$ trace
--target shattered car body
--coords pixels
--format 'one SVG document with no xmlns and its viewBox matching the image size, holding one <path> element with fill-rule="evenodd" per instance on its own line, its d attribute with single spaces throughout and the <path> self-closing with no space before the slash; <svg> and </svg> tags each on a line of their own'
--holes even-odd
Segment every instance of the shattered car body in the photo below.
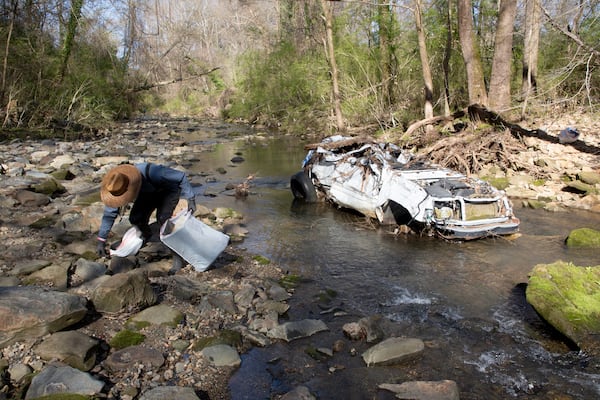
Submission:
<svg viewBox="0 0 600 400">
<path fill-rule="evenodd" d="M 383 224 L 407 225 L 415 231 L 432 233 L 448 239 L 470 240 L 499 235 L 508 235 L 518 232 L 520 222 L 513 214 L 512 205 L 504 192 L 497 189 L 485 181 L 473 178 L 449 169 L 412 160 L 412 156 L 393 144 L 376 142 L 370 139 L 333 136 L 317 144 L 307 146 L 308 153 L 303 162 L 303 170 L 293 176 L 290 183 L 293 196 L 309 202 L 327 200 L 342 208 L 352 209 Z"/>
</svg>

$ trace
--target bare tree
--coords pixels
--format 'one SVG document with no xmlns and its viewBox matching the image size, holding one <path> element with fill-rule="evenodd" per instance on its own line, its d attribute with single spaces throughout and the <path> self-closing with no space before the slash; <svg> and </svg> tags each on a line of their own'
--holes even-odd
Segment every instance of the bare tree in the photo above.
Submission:
<svg viewBox="0 0 600 400">
<path fill-rule="evenodd" d="M 511 103 L 511 91 L 512 49 L 514 25 L 516 14 L 517 4 L 517 0 L 501 0 L 499 13 L 495 37 L 494 54 L 492 64 L 492 70 L 490 79 L 489 98 L 489 106 L 493 109 L 501 111 L 510 107 Z"/>
<path fill-rule="evenodd" d="M 524 33 L 524 48 L 522 64 L 522 88 L 521 92 L 523 99 L 523 105 L 522 109 L 524 114 L 530 96 L 535 95 L 537 91 L 537 68 L 539 52 L 539 45 L 541 21 L 541 15 L 540 0 L 526 0 L 526 11 Z"/>
<path fill-rule="evenodd" d="M 339 133 L 345 131 L 345 126 L 341 106 L 341 98 L 338 75 L 339 73 L 335 56 L 333 37 L 333 14 L 332 5 L 326 0 L 320 0 L 322 8 L 324 13 L 323 17 L 326 27 L 326 33 L 325 42 L 326 52 L 329 64 L 332 81 L 332 87 L 333 105 L 336 123 L 336 128 Z"/>
<path fill-rule="evenodd" d="M 488 100 L 484 79 L 483 70 L 480 57 L 479 48 L 475 39 L 473 27 L 473 14 L 470 0 L 457 0 L 457 14 L 459 35 L 463 57 L 466 66 L 469 101 L 470 104 L 479 104 L 487 106 Z"/>
<path fill-rule="evenodd" d="M 421 62 L 424 85 L 425 104 L 424 105 L 424 115 L 426 119 L 433 117 L 433 82 L 426 44 L 426 38 L 423 26 L 421 8 L 422 10 L 422 0 L 415 0 L 414 7 L 415 22 L 418 40 L 419 51 Z M 433 128 L 431 125 L 427 125 L 427 131 L 429 131 Z"/>
</svg>

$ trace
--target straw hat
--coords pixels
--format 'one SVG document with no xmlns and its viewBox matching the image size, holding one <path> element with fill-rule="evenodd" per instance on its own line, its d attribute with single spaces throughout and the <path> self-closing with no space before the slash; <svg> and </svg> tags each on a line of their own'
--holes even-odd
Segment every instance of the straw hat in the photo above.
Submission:
<svg viewBox="0 0 600 400">
<path fill-rule="evenodd" d="M 101 189 L 101 199 L 104 204 L 110 207 L 121 207 L 135 200 L 140 190 L 142 177 L 140 172 L 135 166 L 128 164 L 124 164 L 116 167 L 109 171 L 102 180 Z"/>
</svg>

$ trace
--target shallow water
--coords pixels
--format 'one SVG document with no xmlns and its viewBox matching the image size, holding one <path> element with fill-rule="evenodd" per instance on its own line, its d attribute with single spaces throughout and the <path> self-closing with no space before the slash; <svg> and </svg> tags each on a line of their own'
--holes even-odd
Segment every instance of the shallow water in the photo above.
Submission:
<svg viewBox="0 0 600 400">
<path fill-rule="evenodd" d="M 198 190 L 197 202 L 211 208 L 222 206 L 235 208 L 245 215 L 250 236 L 240 245 L 280 263 L 286 270 L 310 278 L 317 284 L 336 291 L 347 307 L 366 315 L 382 314 L 402 326 L 406 335 L 437 342 L 435 355 L 423 359 L 418 367 L 421 376 L 457 380 L 463 399 L 533 398 L 538 399 L 563 398 L 584 399 L 600 398 L 600 361 L 591 359 L 570 347 L 568 343 L 540 320 L 525 300 L 526 276 L 536 264 L 565 260 L 580 265 L 599 265 L 600 260 L 596 251 L 566 249 L 563 242 L 570 230 L 579 227 L 600 228 L 600 215 L 583 212 L 553 213 L 522 208 L 515 200 L 516 215 L 521 219 L 521 236 L 515 240 L 493 239 L 469 242 L 447 242 L 436 238 L 400 235 L 396 236 L 371 224 L 362 217 L 338 210 L 327 204 L 307 204 L 295 202 L 289 189 L 289 176 L 298 171 L 305 154 L 303 142 L 291 137 L 258 140 L 228 137 L 221 132 L 207 131 L 201 135 L 217 138 L 213 151 L 202 155 L 188 167 Z M 254 391 L 249 383 L 258 378 L 250 372 L 265 365 L 267 354 L 258 349 L 246 356 L 236 378 L 239 383 L 231 387 L 233 399 L 268 398 L 264 384 Z M 227 182 L 239 183 L 249 175 L 253 175 L 251 195 L 243 200 L 237 199 L 224 187 Z M 197 177 L 224 165 L 227 173 L 217 175 L 217 182 L 203 182 Z M 270 392 L 277 392 L 278 381 L 270 381 Z M 237 154 L 246 160 L 240 163 L 229 162 Z M 194 140 L 200 136 L 192 131 L 187 139 Z M 324 390 L 321 398 L 329 398 Z M 360 389 L 355 397 L 361 398 Z"/>
</svg>

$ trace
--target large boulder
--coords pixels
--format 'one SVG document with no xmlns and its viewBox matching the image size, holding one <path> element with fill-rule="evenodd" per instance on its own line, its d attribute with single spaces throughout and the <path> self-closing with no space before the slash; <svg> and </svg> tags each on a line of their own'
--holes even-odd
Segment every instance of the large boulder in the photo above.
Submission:
<svg viewBox="0 0 600 400">
<path fill-rule="evenodd" d="M 566 245 L 569 247 L 577 247 L 596 248 L 600 247 L 600 231 L 594 229 L 588 228 L 579 228 L 571 231 L 569 235 L 566 240 Z"/>
<path fill-rule="evenodd" d="M 600 355 L 600 266 L 588 267 L 583 267 L 568 263 L 560 261 L 552 264 L 541 264 L 534 267 L 530 274 L 529 281 L 526 291 L 526 299 L 546 321 L 571 340 L 583 350 L 591 354 Z"/>
<path fill-rule="evenodd" d="M 87 313 L 87 301 L 84 297 L 34 286 L 24 287 L 0 287 L 0 335 L 0 348 L 21 340 L 41 337 L 47 334 L 59 331 L 80 321 Z"/>
<path fill-rule="evenodd" d="M 157 300 L 157 296 L 153 289 L 147 276 L 144 271 L 138 270 L 134 270 L 130 272 L 114 275 L 99 284 L 97 288 L 93 292 L 91 300 L 96 310 L 102 312 L 118 312 L 129 309 L 144 308 L 154 305 Z"/>
</svg>

